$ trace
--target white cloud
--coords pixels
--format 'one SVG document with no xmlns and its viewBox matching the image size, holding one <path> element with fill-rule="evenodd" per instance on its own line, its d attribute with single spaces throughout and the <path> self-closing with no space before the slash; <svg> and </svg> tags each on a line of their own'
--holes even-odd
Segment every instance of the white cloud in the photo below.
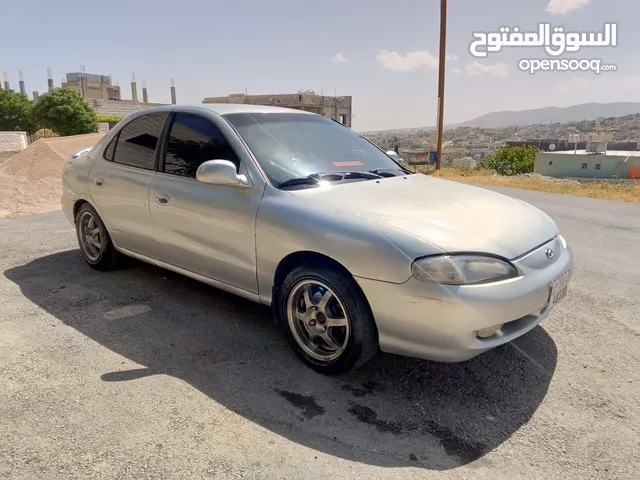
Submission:
<svg viewBox="0 0 640 480">
<path fill-rule="evenodd" d="M 430 69 L 434 70 L 438 69 L 439 63 L 438 56 L 433 55 L 427 51 L 421 51 L 409 52 L 403 55 L 396 52 L 389 52 L 385 50 L 379 50 L 377 59 L 384 69 L 399 71 L 415 71 L 423 69 Z M 446 60 L 456 61 L 460 58 L 455 54 L 446 56 Z"/>
<path fill-rule="evenodd" d="M 505 77 L 509 75 L 509 67 L 506 63 L 487 64 L 483 64 L 477 61 L 473 61 L 465 66 L 465 69 L 469 74 L 474 75 L 487 74 L 493 76 Z"/>
<path fill-rule="evenodd" d="M 452 71 L 456 74 L 460 74 L 464 71 L 462 69 L 458 68 L 452 68 Z"/>
<path fill-rule="evenodd" d="M 345 63 L 349 61 L 340 53 L 337 53 L 332 59 L 332 62 L 335 63 Z"/>
<path fill-rule="evenodd" d="M 566 14 L 572 11 L 586 6 L 590 4 L 592 0 L 549 0 L 549 2 L 546 11 L 556 14 Z"/>
<path fill-rule="evenodd" d="M 438 57 L 432 55 L 427 51 L 420 51 L 410 52 L 405 55 L 402 55 L 396 52 L 389 52 L 385 50 L 380 50 L 377 55 L 377 59 L 382 66 L 382 68 L 397 71 L 416 71 L 426 68 L 434 70 L 438 68 Z"/>
</svg>

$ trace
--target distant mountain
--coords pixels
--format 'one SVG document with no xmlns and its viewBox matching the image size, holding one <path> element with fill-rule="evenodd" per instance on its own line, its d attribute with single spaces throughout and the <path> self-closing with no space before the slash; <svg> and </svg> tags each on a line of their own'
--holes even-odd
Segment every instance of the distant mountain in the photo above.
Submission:
<svg viewBox="0 0 640 480">
<path fill-rule="evenodd" d="M 447 124 L 447 128 L 458 126 L 468 126 L 488 128 L 498 128 L 510 126 L 522 126 L 538 124 L 545 124 L 558 122 L 562 123 L 571 121 L 594 120 L 600 117 L 618 117 L 626 115 L 640 113 L 640 103 L 626 102 L 617 102 L 613 103 L 588 103 L 561 108 L 557 107 L 546 107 L 537 109 L 518 111 L 508 111 L 492 112 L 454 126 Z"/>
</svg>

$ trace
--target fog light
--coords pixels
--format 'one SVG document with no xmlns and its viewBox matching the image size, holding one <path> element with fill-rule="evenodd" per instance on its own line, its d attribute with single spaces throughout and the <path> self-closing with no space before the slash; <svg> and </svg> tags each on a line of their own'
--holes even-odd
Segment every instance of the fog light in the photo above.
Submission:
<svg viewBox="0 0 640 480">
<path fill-rule="evenodd" d="M 504 325 L 502 324 L 492 326 L 476 331 L 476 336 L 479 338 L 486 339 L 491 337 L 500 330 L 500 328 Z"/>
</svg>

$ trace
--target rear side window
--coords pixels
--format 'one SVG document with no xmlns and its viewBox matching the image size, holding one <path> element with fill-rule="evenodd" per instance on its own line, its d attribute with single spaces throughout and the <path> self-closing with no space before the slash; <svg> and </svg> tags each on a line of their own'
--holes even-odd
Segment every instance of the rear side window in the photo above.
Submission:
<svg viewBox="0 0 640 480">
<path fill-rule="evenodd" d="M 237 171 L 241 161 L 221 131 L 210 119 L 197 115 L 178 112 L 172 125 L 167 146 L 163 172 L 170 174 L 193 178 L 195 178 L 198 167 L 204 162 L 210 160 L 228 160 L 234 163 Z"/>
<path fill-rule="evenodd" d="M 112 162 L 120 164 L 139 168 L 147 170 L 154 170 L 155 151 L 163 126 L 168 114 L 167 112 L 155 112 L 140 116 L 127 124 L 119 133 Z"/>
</svg>

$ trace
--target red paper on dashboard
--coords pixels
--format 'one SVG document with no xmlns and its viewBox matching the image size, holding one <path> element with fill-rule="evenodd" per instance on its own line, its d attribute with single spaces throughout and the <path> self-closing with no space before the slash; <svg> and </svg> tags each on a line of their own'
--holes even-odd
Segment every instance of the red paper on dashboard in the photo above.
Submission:
<svg viewBox="0 0 640 480">
<path fill-rule="evenodd" d="M 345 161 L 341 162 L 332 162 L 334 166 L 341 167 L 342 167 L 363 166 L 364 164 L 362 162 L 358 161 Z"/>
</svg>

